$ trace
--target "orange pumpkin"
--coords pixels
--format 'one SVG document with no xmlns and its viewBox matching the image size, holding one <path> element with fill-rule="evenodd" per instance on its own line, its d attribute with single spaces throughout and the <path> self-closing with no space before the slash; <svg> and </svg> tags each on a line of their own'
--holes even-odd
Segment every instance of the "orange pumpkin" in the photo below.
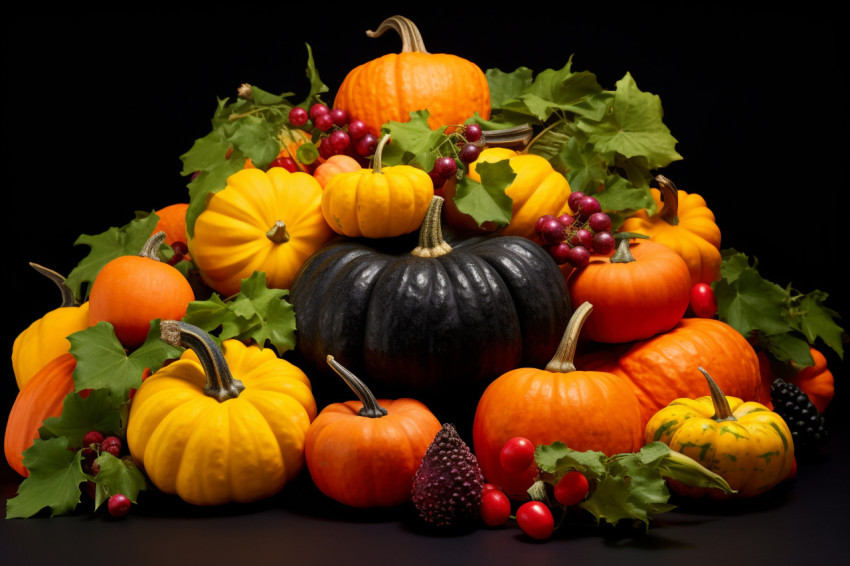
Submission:
<svg viewBox="0 0 850 566">
<path fill-rule="evenodd" d="M 74 390 L 73 372 L 76 366 L 76 359 L 69 353 L 64 353 L 45 365 L 21 390 L 18 394 L 9 415 L 5 432 L 4 447 L 5 455 L 9 466 L 25 478 L 30 474 L 23 464 L 23 452 L 28 449 L 39 436 L 38 431 L 45 419 L 61 415 L 65 396 Z"/>
<path fill-rule="evenodd" d="M 188 203 L 176 203 L 155 211 L 159 219 L 151 235 L 161 231 L 165 233 L 165 244 L 169 246 L 176 242 L 181 242 L 185 244 L 187 240 L 186 227 L 186 215 L 189 205 Z"/>
<path fill-rule="evenodd" d="M 313 173 L 313 177 L 317 180 L 323 189 L 331 179 L 338 174 L 343 173 L 357 171 L 363 168 L 356 160 L 348 155 L 338 154 L 330 157 L 317 167 Z"/>
<path fill-rule="evenodd" d="M 630 244 L 628 238 L 620 238 L 616 252 L 610 256 L 593 256 L 588 265 L 572 272 L 567 282 L 572 304 L 580 304 L 587 301 L 594 305 L 594 312 L 585 325 L 583 335 L 587 339 L 609 343 L 621 343 L 648 338 L 675 327 L 688 308 L 690 296 L 690 274 L 687 266 L 680 256 L 665 246 L 646 240 Z"/>
<path fill-rule="evenodd" d="M 531 469 L 520 475 L 503 472 L 499 462 L 500 450 L 508 439 L 518 436 L 527 438 L 537 445 L 561 441 L 576 451 L 597 450 L 609 455 L 636 451 L 642 446 L 645 422 L 642 418 L 640 403 L 628 383 L 607 372 L 577 371 L 573 359 L 580 329 L 592 309 L 589 303 L 584 303 L 574 312 L 557 352 L 545 369 L 523 368 L 513 370 L 499 377 L 488 386 L 478 403 L 473 424 L 473 441 L 475 453 L 487 482 L 501 486 L 510 496 L 522 496 L 535 477 L 536 470 Z"/>
<path fill-rule="evenodd" d="M 89 324 L 93 325 L 100 321 L 106 321 L 113 325 L 116 337 L 125 348 L 139 347 L 145 340 L 150 329 L 150 321 L 156 319 L 181 319 L 185 314 L 189 303 L 195 299 L 191 285 L 177 269 L 158 260 L 157 252 L 165 237 L 165 232 L 159 232 L 149 239 L 138 256 L 121 256 L 107 263 L 98 273 L 92 285 L 89 301 Z"/>
<path fill-rule="evenodd" d="M 622 223 L 620 230 L 626 232 L 636 232 L 650 236 L 653 241 L 666 245 L 680 255 L 688 265 L 691 275 L 692 285 L 701 282 L 709 284 L 719 279 L 721 259 L 720 251 L 721 235 L 713 213 L 700 195 L 677 190 L 673 182 L 659 174 L 656 178 L 661 190 L 651 189 L 652 195 L 660 211 L 650 218 L 644 209 Z"/>
<path fill-rule="evenodd" d="M 834 376 L 828 367 L 826 357 L 818 350 L 810 346 L 810 353 L 814 361 L 813 365 L 804 367 L 792 366 L 782 366 L 776 369 L 772 366 L 768 354 L 764 351 L 758 351 L 759 366 L 762 380 L 762 403 L 772 409 L 772 402 L 770 396 L 770 387 L 776 377 L 780 377 L 785 380 L 798 386 L 809 398 L 821 414 L 824 412 L 831 402 L 834 396 Z"/>
<path fill-rule="evenodd" d="M 636 342 L 624 351 L 625 346 L 615 345 L 607 354 L 599 352 L 580 357 L 578 363 L 589 369 L 609 372 L 622 378 L 631 386 L 642 406 L 644 424 L 659 410 L 678 398 L 693 398 L 701 396 L 705 390 L 705 379 L 694 367 L 702 366 L 711 374 L 719 387 L 729 395 L 748 401 L 758 401 L 761 397 L 761 380 L 756 352 L 743 336 L 730 326 L 716 319 L 684 318 L 670 331 L 649 339 Z"/>
<path fill-rule="evenodd" d="M 446 125 L 462 124 L 477 111 L 485 121 L 490 115 L 490 95 L 487 80 L 480 68 L 470 61 L 452 54 L 432 54 L 427 52 L 418 29 L 409 19 L 399 16 L 395 16 L 383 21 L 376 31 L 367 31 L 368 37 L 378 37 L 391 28 L 401 35 L 403 42 L 401 54 L 388 54 L 359 66 L 350 71 L 339 88 L 334 101 L 334 107 L 345 110 L 351 118 L 364 121 L 372 134 L 378 137 L 383 124 L 389 121 L 406 122 L 410 120 L 410 112 L 427 109 L 430 113 L 428 124 L 433 129 Z"/>
<path fill-rule="evenodd" d="M 306 462 L 312 478 L 319 490 L 329 497 L 344 504 L 360 508 L 397 506 L 410 499 L 414 476 L 433 438 L 441 429 L 441 424 L 425 405 L 413 399 L 377 400 L 360 380 L 328 355 L 327 362 L 356 393 L 360 400 L 332 404 L 323 409 L 308 430 L 305 442 Z"/>
</svg>

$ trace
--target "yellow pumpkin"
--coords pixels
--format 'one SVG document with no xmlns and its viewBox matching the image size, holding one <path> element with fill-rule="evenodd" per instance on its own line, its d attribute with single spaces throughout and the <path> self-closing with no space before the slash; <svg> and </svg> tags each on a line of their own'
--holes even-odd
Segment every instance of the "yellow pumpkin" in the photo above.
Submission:
<svg viewBox="0 0 850 566">
<path fill-rule="evenodd" d="M 511 222 L 502 230 L 500 234 L 525 237 L 531 239 L 536 239 L 535 224 L 538 218 L 546 214 L 558 215 L 570 212 L 567 201 L 571 192 L 569 184 L 565 177 L 553 169 L 550 163 L 544 158 L 538 155 L 518 153 L 510 149 L 501 147 L 485 148 L 476 161 L 470 165 L 468 174 L 471 179 L 481 182 L 476 166 L 481 163 L 493 163 L 507 159 L 516 176 L 513 182 L 504 192 L 513 200 Z M 478 230 L 478 226 L 471 217 L 459 211 L 454 203 L 454 183 L 447 183 L 445 190 L 446 206 L 446 222 L 455 228 Z M 497 230 L 497 225 L 490 223 L 485 223 L 480 229 L 486 231 Z"/>
<path fill-rule="evenodd" d="M 374 167 L 335 175 L 328 182 L 321 196 L 321 209 L 325 220 L 336 233 L 350 237 L 383 238 L 393 237 L 416 231 L 422 224 L 434 193 L 432 180 L 423 170 L 407 165 L 383 167 L 381 161 L 382 150 L 388 139 L 388 135 L 384 135 L 379 141 L 374 158 Z"/>
<path fill-rule="evenodd" d="M 221 350 L 204 331 L 182 322 L 162 321 L 163 340 L 190 348 L 177 360 L 144 380 L 133 398 L 127 432 L 128 447 L 132 456 L 158 489 L 196 505 L 217 505 L 233 501 L 248 502 L 274 495 L 303 469 L 306 433 L 317 412 L 309 381 L 305 374 L 287 361 L 277 358 L 272 350 L 246 345 L 236 340 L 226 340 Z"/>
<path fill-rule="evenodd" d="M 635 215 L 624 221 L 619 230 L 625 232 L 635 232 L 647 235 L 654 241 L 663 244 L 677 252 L 687 263 L 691 276 L 692 285 L 700 282 L 709 284 L 719 278 L 720 274 L 721 254 L 720 255 L 721 234 L 712 211 L 708 208 L 705 199 L 698 194 L 677 190 L 673 182 L 659 174 L 656 178 L 661 189 L 651 189 L 652 195 L 660 211 L 650 218 L 645 210 L 638 211 Z"/>
<path fill-rule="evenodd" d="M 65 278 L 53 271 L 36 264 L 29 264 L 40 273 L 53 280 L 62 292 L 63 301 L 61 306 L 47 313 L 18 335 L 13 343 L 12 356 L 12 367 L 18 387 L 22 389 L 45 365 L 70 350 L 70 343 L 67 339 L 68 335 L 89 328 L 89 304 L 76 305 L 72 292 L 64 284 Z"/>
<path fill-rule="evenodd" d="M 206 283 L 221 294 L 229 296 L 239 292 L 242 279 L 248 278 L 256 271 L 266 272 L 266 284 L 271 288 L 288 289 L 302 263 L 334 235 L 321 214 L 322 188 L 312 176 L 301 172 L 291 173 L 283 168 L 275 167 L 266 172 L 256 169 L 244 169 L 228 178 L 226 187 L 212 196 L 194 224 L 194 236 L 187 242 L 191 256 Z"/>
<path fill-rule="evenodd" d="M 791 432 L 782 417 L 757 402 L 744 402 L 739 398 L 725 396 L 704 368 L 699 368 L 708 382 L 711 395 L 695 399 L 682 398 L 675 400 L 655 414 L 648 422 L 645 434 L 645 442 L 661 441 L 674 450 L 690 457 L 725 479 L 740 497 L 752 497 L 768 491 L 787 477 L 794 464 L 794 448 Z M 726 497 L 720 492 L 712 489 L 688 487 L 671 481 L 671 488 L 684 495 L 695 496 Z"/>
</svg>

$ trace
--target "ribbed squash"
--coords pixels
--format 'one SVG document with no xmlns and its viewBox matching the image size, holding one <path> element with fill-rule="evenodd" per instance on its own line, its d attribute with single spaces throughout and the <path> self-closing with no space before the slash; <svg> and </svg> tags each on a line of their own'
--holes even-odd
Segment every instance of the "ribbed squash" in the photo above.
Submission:
<svg viewBox="0 0 850 566">
<path fill-rule="evenodd" d="M 244 169 L 229 177 L 226 187 L 212 196 L 194 224 L 194 235 L 188 242 L 190 253 L 205 282 L 226 297 L 239 292 L 242 279 L 248 278 L 256 271 L 266 272 L 266 284 L 271 288 L 288 289 L 303 261 L 328 241 L 334 235 L 321 213 L 322 189 L 313 177 L 305 173 L 291 173 L 282 168 L 276 167 L 266 172 L 255 169 Z"/>
</svg>

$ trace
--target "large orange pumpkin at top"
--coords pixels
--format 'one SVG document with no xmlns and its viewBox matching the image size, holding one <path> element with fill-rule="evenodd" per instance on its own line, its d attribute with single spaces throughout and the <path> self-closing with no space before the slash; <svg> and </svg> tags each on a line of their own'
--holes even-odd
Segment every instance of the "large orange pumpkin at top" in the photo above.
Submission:
<svg viewBox="0 0 850 566">
<path fill-rule="evenodd" d="M 390 28 L 396 30 L 403 39 L 402 52 L 398 54 L 388 54 L 354 68 L 343 81 L 334 100 L 334 107 L 345 110 L 352 119 L 359 119 L 366 123 L 371 133 L 378 136 L 382 125 L 388 121 L 407 122 L 410 118 L 410 112 L 427 109 L 430 115 L 428 122 L 432 130 L 444 125 L 462 124 L 477 111 L 484 120 L 490 117 L 490 93 L 485 75 L 477 65 L 456 55 L 448 54 L 433 54 L 426 51 L 421 35 L 413 22 L 401 16 L 395 16 L 385 20 L 375 31 L 367 31 L 368 37 L 378 37 Z"/>
</svg>

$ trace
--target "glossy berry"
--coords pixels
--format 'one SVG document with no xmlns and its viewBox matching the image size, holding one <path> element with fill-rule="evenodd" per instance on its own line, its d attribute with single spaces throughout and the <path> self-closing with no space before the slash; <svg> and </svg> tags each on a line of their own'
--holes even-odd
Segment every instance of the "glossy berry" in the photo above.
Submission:
<svg viewBox="0 0 850 566">
<path fill-rule="evenodd" d="M 560 223 L 565 227 L 570 227 L 574 223 L 576 219 L 574 216 L 567 214 L 562 214 L 557 218 Z"/>
<path fill-rule="evenodd" d="M 535 225 L 535 231 L 539 237 L 541 235 L 541 231 L 543 223 L 547 221 L 555 218 L 552 214 L 548 214 L 540 217 L 536 220 Z"/>
<path fill-rule="evenodd" d="M 582 191 L 577 191 L 571 193 L 568 198 L 568 205 L 571 210 L 576 211 L 578 207 L 578 201 L 586 195 Z"/>
<path fill-rule="evenodd" d="M 121 440 L 116 436 L 108 436 L 102 441 L 101 446 L 101 450 L 107 452 L 116 457 L 119 457 L 121 451 L 122 445 Z"/>
<path fill-rule="evenodd" d="M 298 107 L 294 107 L 289 111 L 288 119 L 291 125 L 298 127 L 302 126 L 306 124 L 309 118 L 308 112 L 304 108 Z"/>
<path fill-rule="evenodd" d="M 610 231 L 612 225 L 610 217 L 603 212 L 598 212 L 591 215 L 588 219 L 588 227 L 595 233 Z"/>
<path fill-rule="evenodd" d="M 370 133 L 367 133 L 356 141 L 355 146 L 356 151 L 360 156 L 367 157 L 373 155 L 377 149 L 378 139 Z"/>
<path fill-rule="evenodd" d="M 480 126 L 476 124 L 470 124 L 465 127 L 465 137 L 468 142 L 475 142 L 482 138 L 482 131 Z"/>
<path fill-rule="evenodd" d="M 697 283 L 691 288 L 690 295 L 690 305 L 691 309 L 696 316 L 702 318 L 713 318 L 717 312 L 718 306 L 717 300 L 714 292 L 710 285 L 703 283 Z"/>
<path fill-rule="evenodd" d="M 569 253 L 571 248 L 567 242 L 562 242 L 548 247 L 547 250 L 552 258 L 553 258 L 558 265 L 562 265 L 568 262 Z"/>
<path fill-rule="evenodd" d="M 473 162 L 478 159 L 481 152 L 481 147 L 473 143 L 466 143 L 461 149 L 459 155 L 459 159 L 464 163 L 468 164 Z"/>
<path fill-rule="evenodd" d="M 482 494 L 492 490 L 501 491 L 502 491 L 500 487 L 494 484 L 490 483 L 484 483 L 482 490 Z"/>
<path fill-rule="evenodd" d="M 101 432 L 95 431 L 91 431 L 86 433 L 83 439 L 83 445 L 87 447 L 93 445 L 100 445 L 104 438 Z"/>
<path fill-rule="evenodd" d="M 592 245 L 593 239 L 593 234 L 589 230 L 583 229 L 577 229 L 572 235 L 569 240 L 569 243 L 573 246 L 582 246 L 589 249 Z"/>
<path fill-rule="evenodd" d="M 539 540 L 543 540 L 549 538 L 554 530 L 554 519 L 550 510 L 546 505 L 538 501 L 529 501 L 520 506 L 516 514 L 517 523 L 523 532 L 532 538 Z"/>
<path fill-rule="evenodd" d="M 592 242 L 592 248 L 596 253 L 606 255 L 612 252 L 616 246 L 616 242 L 611 233 L 606 231 L 607 232 L 601 232 L 594 234 Z"/>
<path fill-rule="evenodd" d="M 436 169 L 432 169 L 428 174 L 432 181 L 433 186 L 435 190 L 439 189 L 446 183 L 446 179 L 437 172 Z"/>
<path fill-rule="evenodd" d="M 321 115 L 328 114 L 330 110 L 325 104 L 319 103 L 315 103 L 310 107 L 309 112 L 309 117 L 315 122 L 317 118 Z"/>
<path fill-rule="evenodd" d="M 283 168 L 290 172 L 296 172 L 299 170 L 297 164 L 294 159 L 288 156 L 283 157 L 279 157 L 272 161 L 269 168 L 279 167 Z"/>
<path fill-rule="evenodd" d="M 591 196 L 585 196 L 579 199 L 577 204 L 578 208 L 577 215 L 582 219 L 587 219 L 597 213 L 601 212 L 601 207 L 597 199 Z"/>
<path fill-rule="evenodd" d="M 565 232 L 565 227 L 556 218 L 551 218 L 541 223 L 540 230 L 540 236 L 543 241 L 549 244 L 558 244 L 564 240 Z"/>
<path fill-rule="evenodd" d="M 533 464 L 535 447 L 534 443 L 528 439 L 523 437 L 515 437 L 508 440 L 501 449 L 499 457 L 501 467 L 505 471 L 512 474 L 521 474 Z"/>
<path fill-rule="evenodd" d="M 350 139 L 349 134 L 342 130 L 335 130 L 328 135 L 328 142 L 333 150 L 337 153 L 342 153 L 350 144 Z"/>
<path fill-rule="evenodd" d="M 493 489 L 483 493 L 481 500 L 480 514 L 483 521 L 486 525 L 493 527 L 503 524 L 509 519 L 511 512 L 511 505 L 507 496 L 501 491 L 497 489 Z"/>
<path fill-rule="evenodd" d="M 554 489 L 554 496 L 557 501 L 563 505 L 570 506 L 580 503 L 587 495 L 589 491 L 589 484 L 587 478 L 579 471 L 573 470 L 568 472 L 559 480 Z"/>
<path fill-rule="evenodd" d="M 360 139 L 368 133 L 368 126 L 361 120 L 354 120 L 349 123 L 347 127 L 348 133 L 352 140 L 356 141 Z"/>
<path fill-rule="evenodd" d="M 322 131 L 328 131 L 334 124 L 333 119 L 329 113 L 323 113 L 325 114 L 320 114 L 313 120 L 315 127 Z"/>
<path fill-rule="evenodd" d="M 589 264 L 590 254 L 588 249 L 582 246 L 577 246 L 570 249 L 567 259 L 568 263 L 576 268 L 581 268 Z"/>
<path fill-rule="evenodd" d="M 341 128 L 348 122 L 348 117 L 346 111 L 339 108 L 335 108 L 328 111 L 335 125 Z"/>
<path fill-rule="evenodd" d="M 457 164 L 453 158 L 447 156 L 443 157 L 440 157 L 436 159 L 433 170 L 443 178 L 447 179 L 455 174 L 457 170 Z"/>
<path fill-rule="evenodd" d="M 128 514 L 131 504 L 130 500 L 124 494 L 115 494 L 110 497 L 107 503 L 108 511 L 113 517 L 122 517 Z"/>
</svg>

